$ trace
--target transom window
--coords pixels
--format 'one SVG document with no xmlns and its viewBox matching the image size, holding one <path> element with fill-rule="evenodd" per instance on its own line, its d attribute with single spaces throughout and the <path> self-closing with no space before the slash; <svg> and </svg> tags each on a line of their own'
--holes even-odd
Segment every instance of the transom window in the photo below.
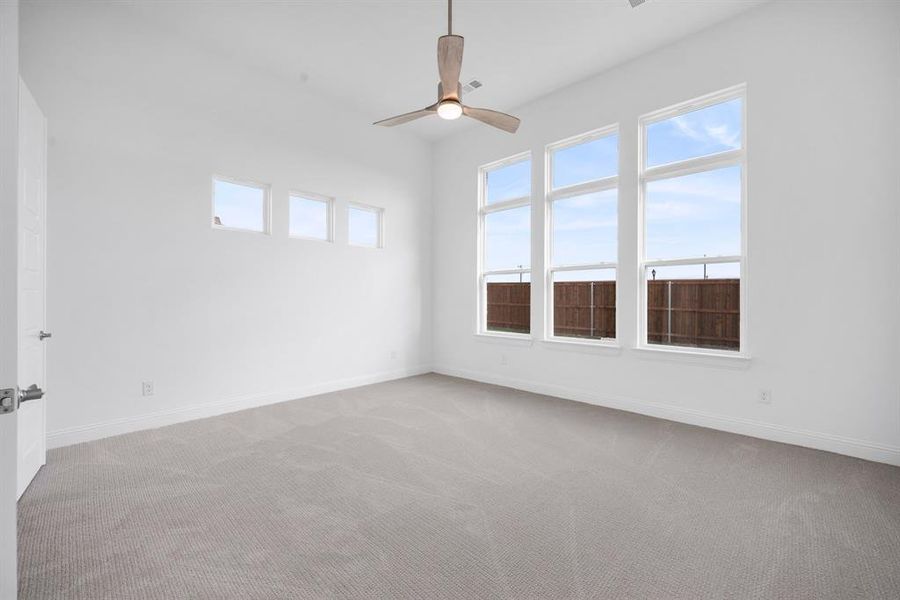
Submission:
<svg viewBox="0 0 900 600">
<path fill-rule="evenodd" d="M 289 199 L 289 236 L 298 238 L 328 241 L 333 241 L 333 199 L 310 193 L 291 193 Z"/>
<path fill-rule="evenodd" d="M 742 286 L 746 265 L 746 215 L 745 91 L 742 86 L 646 116 L 641 121 L 640 191 L 643 232 L 640 253 L 641 295 L 641 344 L 688 347 L 710 351 L 742 351 L 746 349 L 746 285 Z"/>
<path fill-rule="evenodd" d="M 216 228 L 268 233 L 269 229 L 269 189 L 267 185 L 218 177 L 213 177 L 213 206 L 212 225 Z"/>
<path fill-rule="evenodd" d="M 479 192 L 479 332 L 530 334 L 531 252 L 531 160 L 529 154 L 522 154 L 481 168 Z"/>
<path fill-rule="evenodd" d="M 383 212 L 381 208 L 357 204 L 351 204 L 348 208 L 348 241 L 350 245 L 374 248 L 381 248 L 383 244 Z"/>
<path fill-rule="evenodd" d="M 549 145 L 547 153 L 548 183 L 548 223 L 550 258 L 547 277 L 549 330 L 553 337 L 571 337 L 598 340 L 616 338 L 616 305 L 618 170 L 618 131 L 614 126 Z"/>
</svg>

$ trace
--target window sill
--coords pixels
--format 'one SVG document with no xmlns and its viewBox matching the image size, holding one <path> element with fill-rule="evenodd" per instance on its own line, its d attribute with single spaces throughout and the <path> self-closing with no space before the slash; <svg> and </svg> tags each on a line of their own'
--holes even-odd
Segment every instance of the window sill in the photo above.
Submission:
<svg viewBox="0 0 900 600">
<path fill-rule="evenodd" d="M 235 227 L 231 227 L 213 224 L 211 229 L 221 231 L 226 231 L 242 233 L 247 233 L 259 235 L 270 235 L 270 232 L 266 230 L 258 230 Z"/>
<path fill-rule="evenodd" d="M 657 360 L 664 360 L 692 364 L 740 369 L 747 369 L 751 363 L 751 359 L 749 355 L 737 352 L 723 352 L 711 351 L 707 352 L 666 346 L 655 347 L 645 346 L 639 346 L 632 349 L 643 358 Z"/>
<path fill-rule="evenodd" d="M 583 351 L 613 354 L 620 354 L 621 348 L 617 341 L 596 341 L 582 340 L 575 338 L 551 337 L 546 339 L 541 340 L 541 344 L 546 346 L 555 350 Z"/>
<path fill-rule="evenodd" d="M 308 241 L 328 243 L 334 243 L 334 239 L 312 237 L 295 235 L 290 235 L 289 233 L 288 238 L 294 240 Z"/>
<path fill-rule="evenodd" d="M 529 334 L 498 333 L 490 332 L 479 332 L 474 335 L 477 341 L 492 343 L 502 343 L 520 346 L 533 346 L 534 338 Z"/>
</svg>

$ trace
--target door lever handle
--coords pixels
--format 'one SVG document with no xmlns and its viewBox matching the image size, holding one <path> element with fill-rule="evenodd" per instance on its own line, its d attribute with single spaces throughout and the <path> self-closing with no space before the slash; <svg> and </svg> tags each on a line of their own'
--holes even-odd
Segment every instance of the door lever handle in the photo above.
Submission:
<svg viewBox="0 0 900 600">
<path fill-rule="evenodd" d="M 39 399 L 43 397 L 44 391 L 35 384 L 33 384 L 25 389 L 12 388 L 0 389 L 0 414 L 5 414 L 15 412 L 19 407 L 22 402 Z"/>
<path fill-rule="evenodd" d="M 23 390 L 19 390 L 18 394 L 18 398 L 19 404 L 27 401 L 41 399 L 44 394 L 43 390 L 36 385 L 37 384 L 32 384 L 27 388 Z"/>
<path fill-rule="evenodd" d="M 52 333 L 41 330 L 38 336 L 40 340 L 43 340 L 47 338 L 51 338 L 52 337 Z"/>
</svg>

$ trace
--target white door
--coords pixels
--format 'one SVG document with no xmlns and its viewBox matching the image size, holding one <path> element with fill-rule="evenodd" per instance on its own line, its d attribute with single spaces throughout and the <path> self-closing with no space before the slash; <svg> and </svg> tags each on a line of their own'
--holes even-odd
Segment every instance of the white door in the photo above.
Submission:
<svg viewBox="0 0 900 600">
<path fill-rule="evenodd" d="M 20 80 L 19 93 L 19 174 L 18 185 L 19 207 L 18 221 L 19 233 L 18 374 L 18 385 L 23 388 L 33 385 L 41 390 L 45 389 L 45 340 L 50 336 L 45 331 L 45 220 L 46 192 L 46 122 L 44 116 L 24 82 Z M 18 443 L 17 496 L 21 496 L 39 469 L 46 461 L 45 399 L 38 398 L 22 403 L 18 410 Z"/>
<path fill-rule="evenodd" d="M 17 115 L 18 93 L 18 0 L 0 1 L 0 389 L 16 386 L 18 355 L 18 276 L 18 193 L 17 189 L 18 133 Z M 14 599 L 17 593 L 16 532 L 17 466 L 17 413 L 3 413 L 3 399 L 0 397 L 0 599 Z"/>
</svg>

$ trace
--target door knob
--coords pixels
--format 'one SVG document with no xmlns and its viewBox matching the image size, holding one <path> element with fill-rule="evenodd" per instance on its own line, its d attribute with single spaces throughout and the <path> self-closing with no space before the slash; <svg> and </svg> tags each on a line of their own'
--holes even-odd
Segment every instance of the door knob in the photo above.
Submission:
<svg viewBox="0 0 900 600">
<path fill-rule="evenodd" d="M 41 330 L 39 333 L 39 339 L 42 340 L 52 337 L 52 333 Z"/>
</svg>

